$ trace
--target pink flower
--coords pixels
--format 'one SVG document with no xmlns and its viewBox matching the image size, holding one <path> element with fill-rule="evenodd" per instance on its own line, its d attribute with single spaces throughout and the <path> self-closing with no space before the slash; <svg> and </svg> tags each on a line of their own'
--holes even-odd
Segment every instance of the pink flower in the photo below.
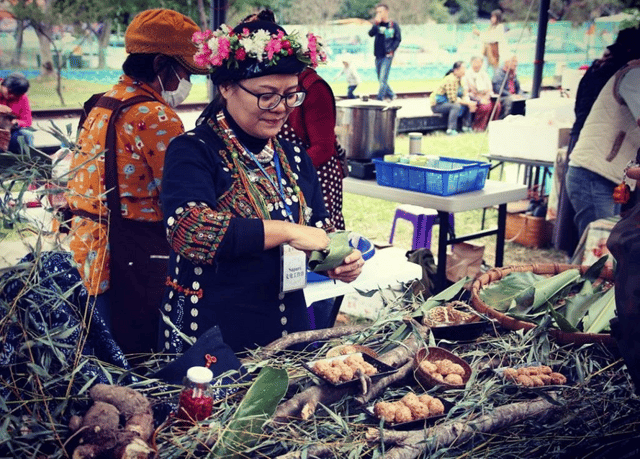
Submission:
<svg viewBox="0 0 640 459">
<path fill-rule="evenodd" d="M 227 59 L 229 57 L 230 53 L 230 48 L 231 48 L 229 39 L 225 37 L 220 37 L 218 41 L 218 51 L 217 55 L 219 56 L 221 60 Z"/>
<path fill-rule="evenodd" d="M 245 59 L 246 57 L 246 52 L 244 48 L 238 48 L 235 52 L 235 56 L 236 60 L 241 61 Z"/>
<path fill-rule="evenodd" d="M 272 38 L 267 44 L 265 47 L 265 51 L 267 51 L 267 53 L 268 59 L 272 59 L 274 55 L 275 54 L 279 52 L 282 48 L 282 43 L 280 39 L 276 37 L 277 38 Z M 282 33 L 280 30 L 280 34 Z"/>
</svg>

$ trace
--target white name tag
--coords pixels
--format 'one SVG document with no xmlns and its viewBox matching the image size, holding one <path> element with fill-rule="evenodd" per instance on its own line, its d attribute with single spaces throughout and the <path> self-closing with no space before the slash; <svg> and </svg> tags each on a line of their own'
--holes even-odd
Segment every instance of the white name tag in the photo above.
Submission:
<svg viewBox="0 0 640 459">
<path fill-rule="evenodd" d="M 281 247 L 281 292 L 288 292 L 303 289 L 307 283 L 307 260 L 305 252 L 296 249 L 287 244 L 283 244 Z"/>
</svg>

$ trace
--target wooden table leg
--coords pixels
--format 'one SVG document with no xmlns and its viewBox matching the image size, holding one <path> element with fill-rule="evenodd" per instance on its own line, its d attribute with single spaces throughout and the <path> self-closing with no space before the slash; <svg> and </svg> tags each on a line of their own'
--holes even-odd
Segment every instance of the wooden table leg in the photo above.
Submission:
<svg viewBox="0 0 640 459">
<path fill-rule="evenodd" d="M 436 287 L 435 285 L 436 292 L 440 292 L 445 288 L 447 279 L 446 278 L 447 250 L 450 227 L 449 220 L 449 212 L 438 211 L 439 223 L 438 254 L 436 281 Z"/>
<path fill-rule="evenodd" d="M 503 203 L 498 206 L 498 226 L 496 240 L 495 267 L 502 267 L 504 259 L 505 234 L 506 226 L 507 208 L 507 204 Z"/>
</svg>

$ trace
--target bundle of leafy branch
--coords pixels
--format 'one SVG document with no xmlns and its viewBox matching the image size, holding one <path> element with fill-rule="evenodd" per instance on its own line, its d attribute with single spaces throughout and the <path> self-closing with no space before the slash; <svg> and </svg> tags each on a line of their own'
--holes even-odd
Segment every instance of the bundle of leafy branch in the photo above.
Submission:
<svg viewBox="0 0 640 459">
<path fill-rule="evenodd" d="M 507 331 L 494 322 L 492 331 L 470 343 L 435 341 L 431 332 L 412 318 L 422 316 L 429 308 L 466 297 L 460 283 L 427 300 L 407 289 L 397 293 L 381 292 L 387 303 L 376 320 L 363 324 L 293 334 L 241 357 L 252 379 L 239 385 L 236 394 L 216 402 L 212 416 L 197 424 L 179 422 L 160 409 L 175 405 L 180 388 L 145 378 L 143 370 L 158 368 L 160 358 L 151 355 L 137 373 L 95 359 L 84 346 L 91 331 L 91 321 L 81 320 L 71 326 L 51 322 L 43 314 L 43 303 L 54 316 L 58 308 L 75 308 L 71 292 L 52 290 L 36 272 L 41 255 L 35 250 L 33 263 L 16 268 L 1 279 L 0 292 L 18 277 L 24 285 L 19 298 L 35 293 L 45 299 L 41 302 L 8 301 L 0 296 L 0 351 L 3 367 L 0 403 L 0 458 L 69 458 L 73 436 L 68 424 L 74 415 L 84 416 L 91 405 L 90 390 L 98 381 L 127 386 L 146 396 L 155 409 L 156 423 L 151 445 L 158 458 L 376 458 L 380 457 L 399 458 L 581 458 L 635 457 L 639 452 L 635 440 L 640 434 L 640 405 L 624 365 L 614 350 L 595 344 L 579 346 L 559 345 L 547 334 L 552 321 L 548 315 L 533 331 Z M 374 350 L 384 362 L 398 369 L 394 374 L 366 384 L 337 388 L 327 385 L 302 367 L 302 363 L 321 358 L 331 349 L 342 344 L 360 344 Z M 443 418 L 409 431 L 399 431 L 370 416 L 366 408 L 378 401 L 397 399 L 409 391 L 433 393 L 453 406 Z M 475 371 L 464 389 L 443 391 L 421 387 L 413 375 L 413 355 L 421 347 L 438 344 L 466 360 Z M 495 369 L 529 363 L 545 363 L 568 378 L 567 385 L 526 388 L 505 381 Z M 8 350 L 6 345 L 9 333 L 23 337 L 20 345 Z M 294 343 L 309 343 L 305 351 L 286 350 Z M 70 333 L 78 337 L 70 343 Z"/>
</svg>

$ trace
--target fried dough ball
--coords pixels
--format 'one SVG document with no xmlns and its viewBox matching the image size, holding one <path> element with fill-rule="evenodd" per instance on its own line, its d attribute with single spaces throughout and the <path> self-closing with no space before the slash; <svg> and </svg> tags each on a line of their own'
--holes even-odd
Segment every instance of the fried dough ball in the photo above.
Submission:
<svg viewBox="0 0 640 459">
<path fill-rule="evenodd" d="M 420 402 L 428 406 L 430 401 L 435 398 L 428 394 L 423 394 L 418 397 L 418 398 Z"/>
<path fill-rule="evenodd" d="M 368 362 L 364 361 L 363 360 L 364 373 L 369 376 L 373 375 L 377 373 L 378 373 L 378 369 L 373 365 Z"/>
<path fill-rule="evenodd" d="M 454 373 L 453 373 L 446 375 L 444 378 L 444 382 L 454 385 L 460 385 L 464 384 L 462 376 L 459 375 Z"/>
<path fill-rule="evenodd" d="M 524 367 L 524 366 L 517 369 L 519 375 L 524 375 L 528 376 L 530 373 L 530 368 L 528 367 Z"/>
<path fill-rule="evenodd" d="M 539 374 L 541 375 L 537 375 L 542 381 L 545 384 L 543 385 L 548 385 L 552 384 L 552 379 L 550 375 L 546 374 Z"/>
<path fill-rule="evenodd" d="M 567 381 L 566 377 L 560 373 L 556 372 L 553 372 L 549 374 L 550 378 L 551 376 L 552 384 L 557 385 L 561 385 L 566 383 Z"/>
<path fill-rule="evenodd" d="M 444 379 L 443 375 L 437 372 L 433 373 L 430 375 L 439 382 L 444 382 Z"/>
<path fill-rule="evenodd" d="M 530 376 L 524 374 L 520 374 L 517 378 L 516 382 L 521 385 L 525 387 L 533 387 L 534 383 Z"/>
<path fill-rule="evenodd" d="M 429 410 L 430 415 L 433 416 L 440 415 L 444 413 L 444 406 L 442 402 L 438 399 L 436 398 L 432 398 L 429 402 L 428 404 Z"/>
<path fill-rule="evenodd" d="M 424 419 L 430 415 L 430 411 L 429 406 L 418 401 L 415 403 L 405 404 L 410 410 L 412 414 L 412 420 Z"/>
<path fill-rule="evenodd" d="M 365 365 L 364 367 L 365 362 L 362 356 L 358 354 L 352 354 L 344 360 L 345 364 L 346 364 L 355 371 L 359 370 L 363 372 L 365 371 Z"/>
<path fill-rule="evenodd" d="M 327 370 L 331 368 L 331 364 L 327 361 L 321 360 L 317 362 L 316 362 L 313 367 L 313 371 L 317 374 L 322 374 L 326 372 Z"/>
<path fill-rule="evenodd" d="M 535 375 L 531 375 L 529 376 L 533 383 L 534 387 L 540 387 L 545 385 L 541 378 L 537 374 Z"/>
<path fill-rule="evenodd" d="M 433 362 L 437 367 L 437 372 L 443 375 L 449 374 L 450 365 L 453 363 L 450 360 L 446 359 L 440 359 L 442 360 L 437 360 Z"/>
<path fill-rule="evenodd" d="M 395 422 L 396 418 L 397 405 L 395 403 L 387 402 L 379 402 L 374 405 L 374 414 L 378 417 L 383 419 L 387 422 L 391 423 Z"/>
<path fill-rule="evenodd" d="M 449 367 L 450 370 L 448 374 L 453 374 L 458 375 L 462 377 L 465 375 L 465 371 L 463 367 L 459 364 L 455 363 L 454 364 L 453 361 Z"/>
<path fill-rule="evenodd" d="M 418 397 L 415 393 L 411 392 L 409 392 L 403 396 L 400 400 L 400 402 L 409 405 L 407 404 L 416 403 L 420 403 L 420 401 Z"/>
<path fill-rule="evenodd" d="M 412 413 L 409 407 L 401 403 L 398 403 L 395 414 L 395 421 L 398 423 L 410 422 L 409 421 L 413 420 Z"/>
<path fill-rule="evenodd" d="M 427 360 L 422 360 L 424 361 L 420 362 L 419 367 L 424 371 L 428 373 L 434 373 L 438 371 L 438 366 L 433 363 Z"/>
<path fill-rule="evenodd" d="M 321 374 L 332 383 L 335 384 L 339 382 L 341 378 L 341 373 L 340 369 L 332 366 L 323 373 Z"/>
<path fill-rule="evenodd" d="M 540 374 L 549 375 L 552 373 L 552 369 L 549 366 L 543 365 L 539 367 L 539 372 Z"/>
<path fill-rule="evenodd" d="M 504 378 L 511 381 L 515 381 L 517 378 L 518 374 L 518 370 L 510 367 L 508 367 L 504 369 L 503 374 Z"/>
<path fill-rule="evenodd" d="M 343 361 L 338 359 L 333 361 L 333 367 L 338 369 L 340 372 L 340 380 L 345 382 L 354 379 L 355 375 L 354 373 L 354 369 L 348 365 Z"/>
</svg>

